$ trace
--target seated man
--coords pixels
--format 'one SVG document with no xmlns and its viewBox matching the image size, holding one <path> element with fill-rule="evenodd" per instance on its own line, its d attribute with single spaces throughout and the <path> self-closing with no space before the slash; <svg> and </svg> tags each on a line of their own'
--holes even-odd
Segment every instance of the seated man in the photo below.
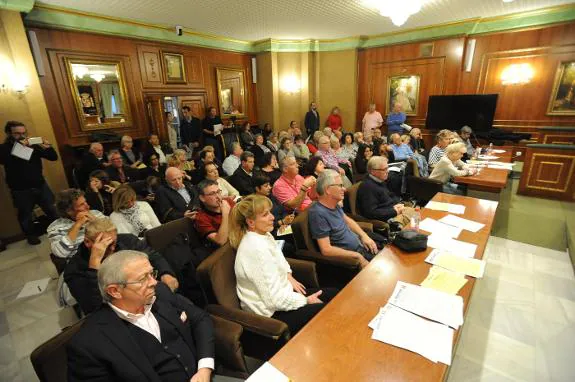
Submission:
<svg viewBox="0 0 575 382">
<path fill-rule="evenodd" d="M 145 147 L 144 151 L 143 156 L 149 156 L 153 154 L 157 154 L 160 162 L 160 164 L 167 164 L 167 159 L 166 155 L 172 153 L 171 147 L 167 144 L 161 144 L 158 134 L 153 133 L 149 135 L 148 141 Z"/>
<path fill-rule="evenodd" d="M 106 167 L 106 172 L 108 173 L 110 181 L 115 181 L 121 183 L 127 183 L 132 182 L 138 180 L 138 170 L 126 165 L 124 165 L 122 157 L 118 150 L 111 151 L 109 156 L 110 160 L 110 166 Z"/>
<path fill-rule="evenodd" d="M 224 171 L 227 176 L 232 176 L 239 166 L 240 166 L 241 162 L 240 158 L 243 152 L 240 142 L 232 142 L 232 153 L 227 157 L 225 159 L 222 165 Z"/>
<path fill-rule="evenodd" d="M 326 169 L 319 175 L 316 188 L 318 195 L 318 201 L 314 202 L 309 209 L 309 226 L 312 238 L 317 241 L 321 254 L 325 256 L 346 256 L 359 259 L 362 268 L 368 265 L 368 261 L 372 259 L 378 250 L 375 243 L 360 227 L 357 223 L 346 215 L 339 204 L 344 198 L 345 190 L 343 186 L 341 176 L 334 170 Z"/>
<path fill-rule="evenodd" d="M 184 180 L 182 172 L 179 168 L 171 167 L 166 170 L 165 176 L 166 184 L 159 187 L 156 192 L 155 198 L 156 208 L 159 213 L 158 217 L 163 223 L 179 219 L 183 217 L 194 218 L 196 213 L 194 210 L 198 207 L 198 198 L 197 193 L 192 184 Z"/>
<path fill-rule="evenodd" d="M 272 194 L 285 209 L 291 211 L 302 211 L 309 207 L 312 202 L 307 193 L 309 189 L 315 185 L 316 181 L 315 177 L 309 177 L 305 180 L 299 173 L 299 168 L 295 157 L 285 157 L 280 163 L 280 169 L 282 173 L 280 177 L 274 184 Z"/>
<path fill-rule="evenodd" d="M 146 242 L 131 234 L 117 234 L 117 229 L 108 217 L 94 219 L 86 224 L 86 231 L 83 243 L 79 247 L 75 255 L 70 258 L 64 271 L 64 279 L 72 295 L 76 300 L 84 313 L 88 314 L 98 309 L 102 304 L 102 297 L 99 292 L 97 278 L 99 269 L 103 260 L 117 251 L 128 250 L 134 250 L 146 253 L 153 266 L 157 271 L 162 281 L 174 291 L 178 288 L 178 281 L 174 276 L 175 274 L 164 257 L 158 252 L 149 247 Z"/>
<path fill-rule="evenodd" d="M 66 189 L 58 193 L 56 197 L 56 208 L 60 217 L 48 226 L 47 231 L 48 238 L 50 242 L 52 252 L 55 256 L 63 258 L 68 258 L 72 256 L 77 252 L 78 248 L 84 239 L 85 224 L 92 219 L 105 217 L 99 210 L 90 210 L 90 207 L 86 201 L 83 191 L 75 189 Z"/>
<path fill-rule="evenodd" d="M 90 143 L 89 149 L 83 156 L 81 162 L 78 172 L 77 180 L 79 184 L 77 185 L 81 188 L 85 187 L 89 179 L 89 174 L 96 170 L 102 170 L 109 166 L 108 158 L 104 151 L 102 144 L 97 142 Z"/>
<path fill-rule="evenodd" d="M 156 281 L 156 272 L 152 267 L 146 254 L 136 251 L 120 251 L 105 259 L 98 270 L 98 284 L 104 304 L 101 309 L 88 316 L 78 333 L 72 338 L 67 348 L 68 381 L 117 381 L 130 382 L 153 381 L 209 381 L 214 367 L 214 341 L 213 328 L 209 315 L 189 302 L 186 298 L 173 293 L 163 284 Z"/>
<path fill-rule="evenodd" d="M 238 167 L 234 173 L 229 179 L 229 183 L 240 192 L 240 195 L 244 196 L 254 193 L 254 188 L 252 182 L 253 170 L 255 162 L 254 156 L 250 151 L 246 151 L 242 153 L 240 158 L 241 162 L 240 167 Z"/>
<path fill-rule="evenodd" d="M 201 203 L 194 222 L 197 231 L 203 239 L 206 247 L 217 248 L 225 244 L 228 240 L 228 221 L 231 208 L 235 205 L 231 198 L 227 199 L 222 198 L 222 192 L 217 182 L 209 179 L 205 179 L 198 184 L 199 199 Z"/>
<path fill-rule="evenodd" d="M 367 166 L 368 176 L 365 177 L 358 189 L 357 207 L 360 215 L 366 218 L 386 222 L 391 219 L 395 221 L 402 227 L 408 225 L 414 213 L 414 208 L 406 207 L 400 202 L 400 198 L 393 194 L 388 188 L 386 182 L 389 173 L 388 168 L 388 158 L 380 156 L 373 156 L 368 162 Z"/>
</svg>

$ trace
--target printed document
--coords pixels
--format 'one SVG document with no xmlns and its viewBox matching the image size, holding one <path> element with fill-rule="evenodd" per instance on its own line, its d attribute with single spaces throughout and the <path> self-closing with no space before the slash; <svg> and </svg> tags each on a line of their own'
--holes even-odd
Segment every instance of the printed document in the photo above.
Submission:
<svg viewBox="0 0 575 382">
<path fill-rule="evenodd" d="M 421 221 L 419 225 L 419 229 L 435 234 L 451 238 L 457 238 L 463 229 L 456 227 L 452 225 L 444 224 L 438 221 L 431 218 L 427 218 Z"/>
<path fill-rule="evenodd" d="M 477 278 L 482 278 L 485 270 L 485 261 L 477 259 L 467 258 L 455 255 L 451 253 L 436 249 L 434 249 L 425 260 L 428 263 L 456 272 L 465 274 Z"/>
<path fill-rule="evenodd" d="M 265 362 L 262 366 L 255 371 L 245 382 L 288 382 L 291 380 L 269 362 Z"/>
<path fill-rule="evenodd" d="M 463 274 L 458 273 L 436 266 L 432 266 L 429 271 L 428 276 L 419 284 L 424 287 L 433 289 L 454 295 L 458 293 L 461 288 L 467 283 L 467 280 Z"/>
<path fill-rule="evenodd" d="M 453 254 L 461 257 L 472 258 L 475 256 L 477 245 L 472 243 L 469 243 L 454 239 L 444 235 L 434 233 L 428 237 L 427 245 L 432 248 L 445 250 Z"/>
<path fill-rule="evenodd" d="M 464 214 L 465 210 L 465 206 L 463 205 L 447 203 L 431 201 L 429 201 L 425 208 L 452 213 L 459 214 Z"/>
<path fill-rule="evenodd" d="M 447 215 L 439 220 L 439 222 L 452 226 L 467 230 L 475 233 L 482 229 L 486 225 L 474 221 L 462 218 L 452 215 Z"/>
</svg>

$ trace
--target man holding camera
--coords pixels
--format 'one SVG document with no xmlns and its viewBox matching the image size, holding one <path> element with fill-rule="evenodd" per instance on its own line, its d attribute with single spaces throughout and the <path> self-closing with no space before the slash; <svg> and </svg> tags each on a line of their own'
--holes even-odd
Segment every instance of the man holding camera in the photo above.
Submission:
<svg viewBox="0 0 575 382">
<path fill-rule="evenodd" d="M 14 205 L 18 212 L 18 220 L 29 244 L 38 245 L 40 241 L 33 229 L 33 219 L 32 212 L 37 203 L 52 222 L 58 217 L 54 205 L 54 195 L 43 177 L 42 158 L 55 162 L 58 158 L 58 154 L 47 140 L 43 138 L 28 138 L 25 123 L 14 121 L 8 121 L 5 126 L 6 139 L 4 143 L 0 145 L 0 164 L 4 165 L 6 176 L 6 182 L 11 191 Z"/>
</svg>

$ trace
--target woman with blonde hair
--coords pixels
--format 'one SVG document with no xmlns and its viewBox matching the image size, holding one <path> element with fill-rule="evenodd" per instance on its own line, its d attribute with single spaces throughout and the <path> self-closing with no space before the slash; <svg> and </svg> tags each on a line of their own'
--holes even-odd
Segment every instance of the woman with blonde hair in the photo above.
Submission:
<svg viewBox="0 0 575 382">
<path fill-rule="evenodd" d="M 461 142 L 456 142 L 448 145 L 442 158 L 438 161 L 429 177 L 429 179 L 437 180 L 443 183 L 443 192 L 452 194 L 465 195 L 466 189 L 452 182 L 452 177 L 474 175 L 477 171 L 464 163 L 461 159 L 467 151 L 465 143 Z"/>
<path fill-rule="evenodd" d="M 335 107 L 333 107 L 330 114 L 327 119 L 326 124 L 326 126 L 330 128 L 333 131 L 340 130 L 343 128 L 341 115 L 339 109 L 336 105 Z"/>
<path fill-rule="evenodd" d="M 195 165 L 193 161 L 188 161 L 186 157 L 186 151 L 183 149 L 179 149 L 175 150 L 172 156 L 176 158 L 180 161 L 182 165 L 182 169 L 187 172 L 190 172 L 195 170 Z"/>
<path fill-rule="evenodd" d="M 237 250 L 235 262 L 236 286 L 237 295 L 242 309 L 260 315 L 277 319 L 287 324 L 290 330 L 290 335 L 294 335 L 334 297 L 338 290 L 332 289 L 316 290 L 308 289 L 293 277 L 290 266 L 270 233 L 274 227 L 274 217 L 271 211 L 272 203 L 269 198 L 259 195 L 249 195 L 233 207 L 230 214 L 229 229 L 229 239 L 231 246 Z"/>
<path fill-rule="evenodd" d="M 123 184 L 114 191 L 112 198 L 112 203 L 113 211 L 109 217 L 117 228 L 118 233 L 128 233 L 142 238 L 147 230 L 160 226 L 160 222 L 153 210 L 147 202 L 136 200 L 136 192 L 127 184 Z"/>
<path fill-rule="evenodd" d="M 383 122 L 383 118 L 380 112 L 376 111 L 376 107 L 375 103 L 370 103 L 368 110 L 365 114 L 362 121 L 362 131 L 364 136 L 370 136 L 373 134 L 373 130 L 382 126 Z"/>
</svg>

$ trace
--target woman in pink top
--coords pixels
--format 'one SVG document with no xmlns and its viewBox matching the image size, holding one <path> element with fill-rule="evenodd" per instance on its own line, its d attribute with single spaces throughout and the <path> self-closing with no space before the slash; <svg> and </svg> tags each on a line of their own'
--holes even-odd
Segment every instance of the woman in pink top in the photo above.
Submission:
<svg viewBox="0 0 575 382">
<path fill-rule="evenodd" d="M 365 138 L 373 134 L 373 129 L 380 127 L 383 123 L 383 119 L 381 114 L 376 110 L 376 105 L 373 103 L 369 105 L 369 110 L 366 112 L 362 121 L 362 129 L 364 137 Z"/>
<path fill-rule="evenodd" d="M 339 130 L 342 129 L 342 119 L 339 113 L 339 109 L 336 105 L 332 110 L 329 116 L 328 116 L 326 125 L 333 131 Z"/>
</svg>

